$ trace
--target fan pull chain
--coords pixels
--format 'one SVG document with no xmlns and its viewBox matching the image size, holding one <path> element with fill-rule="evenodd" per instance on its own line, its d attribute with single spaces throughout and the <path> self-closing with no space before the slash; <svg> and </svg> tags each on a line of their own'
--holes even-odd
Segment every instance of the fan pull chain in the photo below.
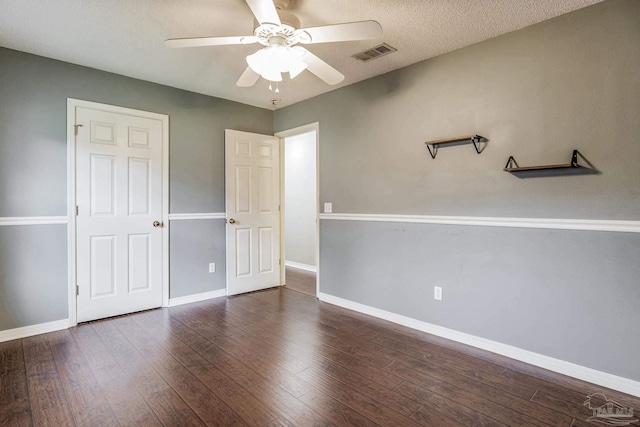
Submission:
<svg viewBox="0 0 640 427">
<path fill-rule="evenodd" d="M 275 82 L 275 93 L 280 93 L 279 86 L 278 82 Z M 268 89 L 271 91 L 274 91 L 273 84 L 273 82 L 271 81 L 269 81 L 269 85 Z"/>
</svg>

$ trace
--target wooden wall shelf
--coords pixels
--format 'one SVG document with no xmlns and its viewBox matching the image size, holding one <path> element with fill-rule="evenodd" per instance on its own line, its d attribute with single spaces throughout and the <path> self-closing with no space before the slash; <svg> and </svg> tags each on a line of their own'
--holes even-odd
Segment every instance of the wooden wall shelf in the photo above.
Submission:
<svg viewBox="0 0 640 427">
<path fill-rule="evenodd" d="M 558 169 L 574 169 L 582 167 L 578 163 L 577 157 L 578 155 L 578 150 L 573 150 L 572 155 L 571 162 L 565 164 L 543 165 L 537 166 L 519 167 L 514 157 L 510 156 L 505 166 L 504 171 L 510 172 L 512 173 L 516 172 L 533 171 L 543 170 Z"/>
<path fill-rule="evenodd" d="M 480 154 L 481 150 L 479 149 L 477 144 L 484 139 L 482 136 L 476 135 L 469 135 L 465 136 L 457 137 L 453 138 L 445 139 L 430 141 L 425 142 L 426 145 L 432 158 L 435 159 L 436 155 L 436 147 L 440 145 L 456 143 L 462 143 L 467 142 L 472 143 L 477 153 Z M 433 150 L 432 150 L 430 146 L 433 146 Z"/>
</svg>

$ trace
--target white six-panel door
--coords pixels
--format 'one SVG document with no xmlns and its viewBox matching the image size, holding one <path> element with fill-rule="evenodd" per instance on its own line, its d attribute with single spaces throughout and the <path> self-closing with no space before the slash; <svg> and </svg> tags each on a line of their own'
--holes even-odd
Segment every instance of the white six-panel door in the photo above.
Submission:
<svg viewBox="0 0 640 427">
<path fill-rule="evenodd" d="M 163 298 L 162 276 L 163 272 L 162 189 L 163 123 L 159 120 L 80 107 L 76 111 L 77 134 L 76 139 L 76 200 L 78 207 L 76 222 L 77 283 L 79 291 L 77 298 L 77 321 L 82 322 L 162 306 Z"/>
<path fill-rule="evenodd" d="M 226 233 L 227 250 L 226 254 L 227 294 L 232 295 L 263 289 L 280 285 L 280 178 L 279 137 L 249 133 L 232 130 L 225 130 L 225 162 L 226 212 L 227 216 Z"/>
</svg>

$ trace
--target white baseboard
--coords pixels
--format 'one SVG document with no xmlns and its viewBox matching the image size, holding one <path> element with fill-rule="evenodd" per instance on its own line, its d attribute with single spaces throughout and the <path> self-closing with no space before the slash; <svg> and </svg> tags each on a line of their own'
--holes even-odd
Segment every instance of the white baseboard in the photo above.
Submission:
<svg viewBox="0 0 640 427">
<path fill-rule="evenodd" d="M 317 296 L 321 301 L 365 314 L 428 333 L 495 353 L 536 366 L 585 381 L 635 396 L 640 397 L 640 382 L 617 376 L 589 368 L 494 341 L 439 326 L 375 308 L 320 292 Z"/>
<path fill-rule="evenodd" d="M 69 319 L 62 319 L 62 320 L 27 326 L 8 330 L 0 331 L 0 342 L 9 341 L 28 337 L 60 330 L 67 329 L 69 328 Z"/>
<path fill-rule="evenodd" d="M 211 299 L 216 298 L 223 297 L 227 295 L 226 289 L 219 290 L 213 291 L 190 295 L 182 297 L 174 298 L 169 299 L 168 307 L 172 307 Z"/>
<path fill-rule="evenodd" d="M 289 266 L 290 267 L 299 269 L 312 272 L 317 272 L 317 268 L 316 266 L 290 261 L 285 261 L 285 266 Z"/>
</svg>

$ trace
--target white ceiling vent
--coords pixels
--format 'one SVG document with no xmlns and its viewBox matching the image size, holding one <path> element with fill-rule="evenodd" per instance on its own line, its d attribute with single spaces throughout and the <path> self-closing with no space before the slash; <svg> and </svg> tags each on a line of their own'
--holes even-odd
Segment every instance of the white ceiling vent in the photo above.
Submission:
<svg viewBox="0 0 640 427">
<path fill-rule="evenodd" d="M 382 44 L 368 50 L 352 55 L 352 57 L 358 60 L 363 62 L 367 62 L 380 57 L 397 51 L 397 49 L 385 43 Z"/>
</svg>

